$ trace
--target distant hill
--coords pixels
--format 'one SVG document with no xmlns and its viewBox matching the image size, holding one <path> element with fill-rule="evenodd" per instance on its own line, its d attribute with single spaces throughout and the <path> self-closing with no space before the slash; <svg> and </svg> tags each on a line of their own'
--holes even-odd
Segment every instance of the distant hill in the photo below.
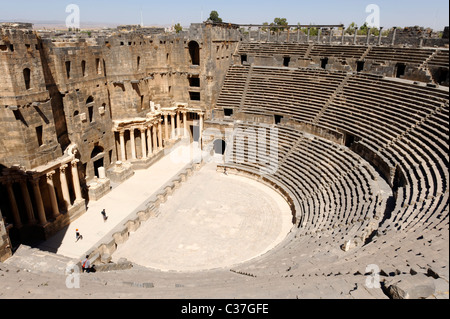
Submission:
<svg viewBox="0 0 450 319">
<path fill-rule="evenodd" d="M 66 30 L 67 28 L 64 21 L 50 20 L 38 20 L 16 19 L 11 19 L 7 20 L 3 19 L 0 19 L 0 23 L 11 22 L 15 22 L 32 23 L 34 29 L 38 30 L 39 29 L 47 29 L 54 30 L 52 29 L 61 30 Z M 123 23 L 115 23 L 93 22 L 82 22 L 80 29 L 84 30 L 89 29 L 115 28 L 119 25 L 123 25 Z"/>
</svg>

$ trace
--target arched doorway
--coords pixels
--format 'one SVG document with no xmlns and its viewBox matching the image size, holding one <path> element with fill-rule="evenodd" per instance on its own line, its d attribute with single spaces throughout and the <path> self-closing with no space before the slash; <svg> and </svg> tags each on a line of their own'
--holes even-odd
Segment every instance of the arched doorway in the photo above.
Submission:
<svg viewBox="0 0 450 319">
<path fill-rule="evenodd" d="M 191 63 L 191 65 L 200 65 L 200 51 L 199 44 L 195 41 L 190 41 L 188 47 L 189 45 L 189 51 Z"/>
<path fill-rule="evenodd" d="M 224 155 L 225 153 L 226 147 L 226 143 L 225 141 L 221 139 L 218 139 L 214 141 L 214 154 L 217 155 Z"/>
<path fill-rule="evenodd" d="M 98 177 L 99 177 L 99 171 L 98 171 L 100 167 L 104 167 L 104 148 L 100 146 L 96 145 L 98 146 L 95 146 L 91 154 L 91 161 L 93 161 L 94 171 L 95 176 Z"/>
</svg>

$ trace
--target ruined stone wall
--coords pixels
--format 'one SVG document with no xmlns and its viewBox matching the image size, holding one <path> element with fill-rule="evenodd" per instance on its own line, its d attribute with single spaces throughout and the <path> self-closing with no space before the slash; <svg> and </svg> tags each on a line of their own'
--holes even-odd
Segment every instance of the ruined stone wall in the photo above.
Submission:
<svg viewBox="0 0 450 319">
<path fill-rule="evenodd" d="M 46 88 L 43 69 L 39 51 L 40 47 L 36 35 L 29 29 L 8 29 L 4 27 L 0 29 L 0 45 L 8 49 L 0 51 L 0 70 L 2 74 L 0 82 L 0 135 L 2 139 L 0 150 L 0 163 L 7 166 L 18 164 L 29 169 L 42 165 L 62 155 L 56 137 L 55 121 L 53 116 L 49 93 Z"/>
</svg>

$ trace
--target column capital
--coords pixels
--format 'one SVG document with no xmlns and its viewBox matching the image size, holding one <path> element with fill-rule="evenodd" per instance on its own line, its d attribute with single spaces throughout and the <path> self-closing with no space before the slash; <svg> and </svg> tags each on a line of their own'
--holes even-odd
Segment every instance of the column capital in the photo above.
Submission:
<svg viewBox="0 0 450 319">
<path fill-rule="evenodd" d="M 66 169 L 68 168 L 68 164 L 64 164 L 60 166 L 60 171 L 63 173 L 65 173 Z"/>
<path fill-rule="evenodd" d="M 55 171 L 50 171 L 52 172 L 49 172 L 46 174 L 47 180 L 52 180 L 53 178 L 54 173 L 55 175 Z"/>
<path fill-rule="evenodd" d="M 72 161 L 71 162 L 72 167 L 77 166 L 80 161 L 81 160 L 75 159 Z"/>
</svg>

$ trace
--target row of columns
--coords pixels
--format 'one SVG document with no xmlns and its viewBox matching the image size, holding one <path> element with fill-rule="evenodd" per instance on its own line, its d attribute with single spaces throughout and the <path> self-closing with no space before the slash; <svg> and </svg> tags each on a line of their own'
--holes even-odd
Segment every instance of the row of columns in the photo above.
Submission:
<svg viewBox="0 0 450 319">
<path fill-rule="evenodd" d="M 378 45 L 381 45 L 382 35 L 382 31 L 383 27 L 379 27 Z M 318 29 L 317 43 L 321 43 L 321 36 L 322 28 Z M 262 27 L 258 27 L 258 42 L 261 42 L 261 31 Z M 356 26 L 354 35 L 353 44 L 356 44 L 357 35 L 357 31 L 358 29 Z M 370 36 L 370 28 L 368 28 L 367 38 L 366 42 L 367 46 L 369 44 Z M 395 45 L 395 38 L 396 28 L 394 28 L 393 35 L 393 37 L 391 45 Z M 310 42 L 310 28 L 307 28 L 307 42 Z M 346 43 L 345 42 L 345 32 L 342 32 L 341 43 L 342 44 Z M 271 31 L 267 32 L 267 42 L 270 42 L 271 36 Z M 297 42 L 300 42 L 300 29 L 298 29 L 297 32 Z M 329 43 L 332 43 L 332 31 L 333 29 L 330 30 L 329 39 Z M 287 42 L 289 42 L 290 36 L 290 31 L 288 28 L 287 35 Z M 277 32 L 277 37 L 276 41 L 278 41 L 279 36 L 279 32 Z"/>
<path fill-rule="evenodd" d="M 151 155 L 156 153 L 163 148 L 162 131 L 161 124 L 162 120 L 159 120 L 152 123 L 146 127 L 132 127 L 129 129 L 124 129 L 119 131 L 120 139 L 120 143 L 121 159 L 124 163 L 127 159 L 125 143 L 125 138 L 124 136 L 126 131 L 129 130 L 130 134 L 131 152 L 131 159 L 136 161 L 137 157 L 135 137 L 135 129 L 139 129 L 141 134 L 141 141 L 142 155 L 143 159 L 151 157 Z M 147 144 L 148 146 L 148 152 L 147 149 Z"/>
<path fill-rule="evenodd" d="M 130 134 L 131 159 L 136 161 L 137 157 L 135 135 L 135 130 L 138 129 L 141 133 L 141 139 L 142 159 L 150 158 L 154 154 L 162 150 L 166 141 L 189 137 L 189 132 L 187 120 L 187 111 L 175 110 L 177 111 L 163 113 L 164 119 L 164 138 L 163 140 L 162 119 L 156 120 L 146 127 L 141 126 L 137 127 L 125 128 L 119 131 L 120 142 L 121 161 L 125 162 L 127 159 L 125 140 L 125 132 L 128 130 Z M 203 129 L 204 113 L 200 112 L 199 114 L 200 118 L 200 141 Z M 183 118 L 183 130 L 181 130 L 181 123 L 180 114 Z M 169 134 L 169 118 L 170 116 L 171 127 L 171 131 Z"/>
<path fill-rule="evenodd" d="M 38 222 L 42 225 L 48 224 L 47 218 L 42 197 L 40 186 L 40 178 L 35 178 L 30 181 L 32 186 L 34 198 L 36 205 Z M 51 218 L 57 218 L 60 214 L 59 207 L 55 189 L 54 176 L 56 174 L 56 170 L 48 172 L 45 176 L 50 198 L 50 200 L 52 211 Z M 8 181 L 6 184 L 7 192 L 13 218 L 15 228 L 21 228 L 23 225 L 13 188 L 13 181 Z M 33 206 L 27 185 L 27 180 L 21 180 L 19 182 L 26 211 L 26 214 L 29 224 L 33 224 L 37 223 Z M 69 187 L 66 174 L 68 164 L 65 164 L 59 167 L 60 174 L 61 190 L 66 211 L 68 211 L 71 206 Z M 75 159 L 70 163 L 71 169 L 74 193 L 75 193 L 75 202 L 83 201 L 78 174 L 78 164 L 79 160 Z"/>
</svg>

